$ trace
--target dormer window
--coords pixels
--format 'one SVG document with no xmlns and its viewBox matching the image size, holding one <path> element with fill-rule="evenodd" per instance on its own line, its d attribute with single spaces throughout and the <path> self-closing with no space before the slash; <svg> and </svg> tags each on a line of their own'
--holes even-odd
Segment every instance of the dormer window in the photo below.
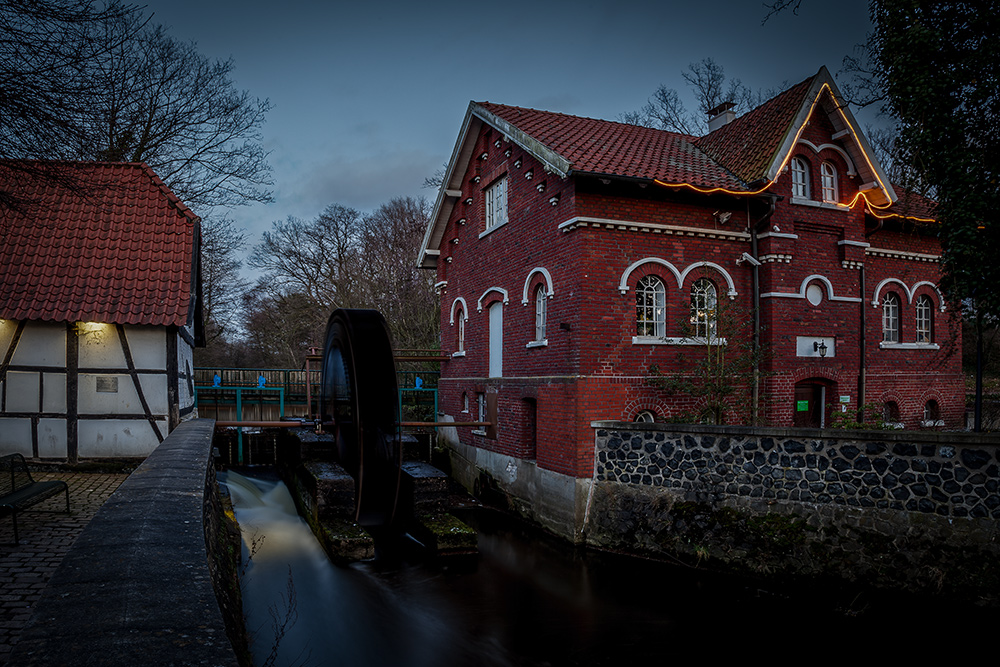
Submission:
<svg viewBox="0 0 1000 667">
<path fill-rule="evenodd" d="M 837 171 L 833 164 L 829 162 L 824 162 L 821 167 L 822 197 L 823 201 L 832 202 L 839 202 L 837 182 Z"/>
<path fill-rule="evenodd" d="M 809 175 L 809 170 L 808 165 L 805 160 L 796 157 L 791 160 L 790 166 L 792 181 L 792 197 L 806 198 L 810 198 Z"/>
</svg>

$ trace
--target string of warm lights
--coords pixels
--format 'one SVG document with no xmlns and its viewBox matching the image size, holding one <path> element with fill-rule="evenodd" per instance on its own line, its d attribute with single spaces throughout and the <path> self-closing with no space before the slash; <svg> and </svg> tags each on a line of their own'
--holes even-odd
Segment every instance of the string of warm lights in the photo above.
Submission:
<svg viewBox="0 0 1000 667">
<path fill-rule="evenodd" d="M 776 171 L 776 176 L 759 189 L 753 190 L 734 190 L 724 187 L 703 188 L 690 183 L 672 183 L 657 179 L 653 179 L 656 184 L 671 188 L 687 188 L 702 194 L 722 193 L 737 196 L 753 196 L 761 194 L 773 186 L 791 158 L 793 151 L 789 149 Z M 894 217 L 922 222 L 937 222 L 932 218 L 925 218 L 894 213 L 886 215 L 879 215 L 878 211 L 888 210 L 893 202 L 883 205 L 878 205 L 871 201 L 863 191 L 859 191 L 848 205 L 848 209 L 852 209 L 861 197 L 864 201 L 868 212 L 879 220 Z M 806 120 L 798 129 L 791 145 L 796 146 L 816 106 L 825 91 L 837 102 L 829 83 L 823 83 L 810 105 Z M 854 127 L 843 111 L 841 106 L 838 102 L 835 107 L 847 129 L 860 146 L 860 139 Z M 878 183 L 880 189 L 886 191 L 886 185 L 882 182 L 874 165 L 869 158 L 867 151 L 861 150 L 864 159 Z"/>
</svg>

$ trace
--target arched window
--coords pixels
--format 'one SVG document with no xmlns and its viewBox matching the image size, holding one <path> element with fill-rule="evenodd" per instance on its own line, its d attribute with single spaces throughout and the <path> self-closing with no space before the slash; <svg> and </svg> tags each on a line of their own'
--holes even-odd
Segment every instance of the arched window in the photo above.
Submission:
<svg viewBox="0 0 1000 667">
<path fill-rule="evenodd" d="M 925 404 L 924 408 L 923 425 L 928 426 L 942 426 L 940 409 L 937 401 L 933 399 L 929 399 Z"/>
<path fill-rule="evenodd" d="M 797 197 L 806 198 L 810 198 L 809 175 L 809 170 L 808 165 L 805 160 L 797 157 L 792 159 L 790 167 L 792 179 L 792 196 Z"/>
<path fill-rule="evenodd" d="M 457 312 L 457 320 L 456 343 L 457 352 L 464 352 L 465 332 L 465 316 L 463 311 L 460 307 Z"/>
<path fill-rule="evenodd" d="M 837 171 L 833 164 L 829 162 L 824 162 L 821 166 L 822 196 L 823 201 L 832 202 L 839 202 L 837 182 Z"/>
<path fill-rule="evenodd" d="M 917 298 L 915 307 L 916 327 L 916 342 L 921 343 L 932 343 L 932 305 L 931 300 L 927 295 L 922 295 Z"/>
<path fill-rule="evenodd" d="M 883 421 L 890 424 L 898 423 L 901 421 L 900 416 L 900 411 L 898 405 L 895 401 L 887 401 L 883 406 Z"/>
<path fill-rule="evenodd" d="M 716 286 L 707 278 L 700 278 L 692 285 L 691 294 L 691 313 L 690 320 L 695 338 L 709 340 L 716 337 L 717 298 Z"/>
<path fill-rule="evenodd" d="M 884 298 L 882 303 L 883 315 L 882 313 L 883 341 L 889 343 L 899 343 L 899 298 L 893 293 L 887 293 Z"/>
<path fill-rule="evenodd" d="M 638 281 L 636 289 L 636 327 L 638 336 L 665 337 L 665 288 L 663 282 L 655 276 L 650 275 L 642 278 Z"/>
<path fill-rule="evenodd" d="M 534 340 L 540 342 L 545 339 L 546 319 L 546 309 L 547 295 L 544 285 L 538 285 L 535 291 L 535 335 Z"/>
<path fill-rule="evenodd" d="M 656 416 L 654 412 L 650 410 L 643 410 L 638 413 L 635 418 L 633 422 L 642 423 L 654 423 L 656 419 Z"/>
</svg>

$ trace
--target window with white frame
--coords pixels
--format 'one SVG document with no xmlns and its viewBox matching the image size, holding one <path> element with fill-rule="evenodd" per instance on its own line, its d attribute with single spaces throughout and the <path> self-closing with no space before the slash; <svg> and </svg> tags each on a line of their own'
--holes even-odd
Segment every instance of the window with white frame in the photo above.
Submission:
<svg viewBox="0 0 1000 667">
<path fill-rule="evenodd" d="M 485 225 L 487 231 L 506 223 L 508 220 L 507 194 L 508 188 L 508 177 L 505 175 L 490 185 L 485 191 L 486 216 Z"/>
<path fill-rule="evenodd" d="M 899 299 L 894 293 L 887 293 L 883 299 L 882 306 L 882 316 L 883 342 L 892 343 L 899 343 L 899 310 L 900 306 Z"/>
<path fill-rule="evenodd" d="M 544 285 L 538 285 L 535 291 L 535 333 L 534 340 L 539 343 L 545 339 L 547 298 L 546 290 Z"/>
<path fill-rule="evenodd" d="M 796 157 L 791 160 L 790 167 L 792 179 L 792 197 L 810 198 L 809 175 L 809 171 L 807 163 L 801 158 Z"/>
<path fill-rule="evenodd" d="M 932 305 L 931 300 L 927 295 L 922 295 L 917 298 L 915 307 L 916 343 L 932 343 Z"/>
<path fill-rule="evenodd" d="M 930 399 L 925 403 L 924 410 L 923 421 L 922 425 L 927 426 L 939 426 L 943 425 L 941 417 L 940 407 L 935 399 Z"/>
<path fill-rule="evenodd" d="M 486 405 L 486 397 L 484 393 L 477 393 L 477 403 L 478 413 L 477 420 L 480 422 L 485 422 L 487 414 Z"/>
<path fill-rule="evenodd" d="M 715 285 L 706 278 L 700 278 L 692 285 L 691 294 L 691 313 L 690 320 L 695 338 L 709 340 L 716 337 L 717 300 L 717 293 Z"/>
<path fill-rule="evenodd" d="M 638 281 L 636 289 L 636 326 L 637 336 L 654 337 L 665 337 L 665 287 L 663 283 L 658 277 L 650 275 L 642 278 Z"/>
<path fill-rule="evenodd" d="M 465 319 L 463 310 L 460 308 L 457 312 L 457 328 L 456 337 L 457 335 L 456 346 L 458 352 L 464 352 L 465 334 Z"/>
<path fill-rule="evenodd" d="M 839 202 L 837 178 L 837 172 L 835 166 L 829 162 L 823 162 L 821 166 L 822 197 L 823 201 L 832 202 Z"/>
</svg>

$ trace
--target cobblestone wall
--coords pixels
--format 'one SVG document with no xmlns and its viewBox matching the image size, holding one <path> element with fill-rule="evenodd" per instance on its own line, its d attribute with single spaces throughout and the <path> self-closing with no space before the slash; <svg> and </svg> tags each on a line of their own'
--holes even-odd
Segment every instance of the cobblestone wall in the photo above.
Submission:
<svg viewBox="0 0 1000 667">
<path fill-rule="evenodd" d="M 756 574 L 832 576 L 869 585 L 953 596 L 980 604 L 1000 606 L 1000 438 L 962 433 L 858 432 L 595 422 L 596 452 L 595 475 L 584 521 L 585 541 L 592 546 L 702 561 L 706 559 L 733 570 Z"/>
<path fill-rule="evenodd" d="M 831 437 L 829 431 L 815 437 L 763 433 L 683 433 L 656 428 L 642 429 L 630 424 L 617 427 L 600 427 L 596 429 L 597 447 L 596 480 L 666 488 L 682 494 L 689 500 L 718 501 L 728 497 L 760 498 L 930 513 L 946 516 L 1000 519 L 1000 473 L 1000 448 L 982 441 L 973 442 L 964 434 L 896 434 Z"/>
</svg>

